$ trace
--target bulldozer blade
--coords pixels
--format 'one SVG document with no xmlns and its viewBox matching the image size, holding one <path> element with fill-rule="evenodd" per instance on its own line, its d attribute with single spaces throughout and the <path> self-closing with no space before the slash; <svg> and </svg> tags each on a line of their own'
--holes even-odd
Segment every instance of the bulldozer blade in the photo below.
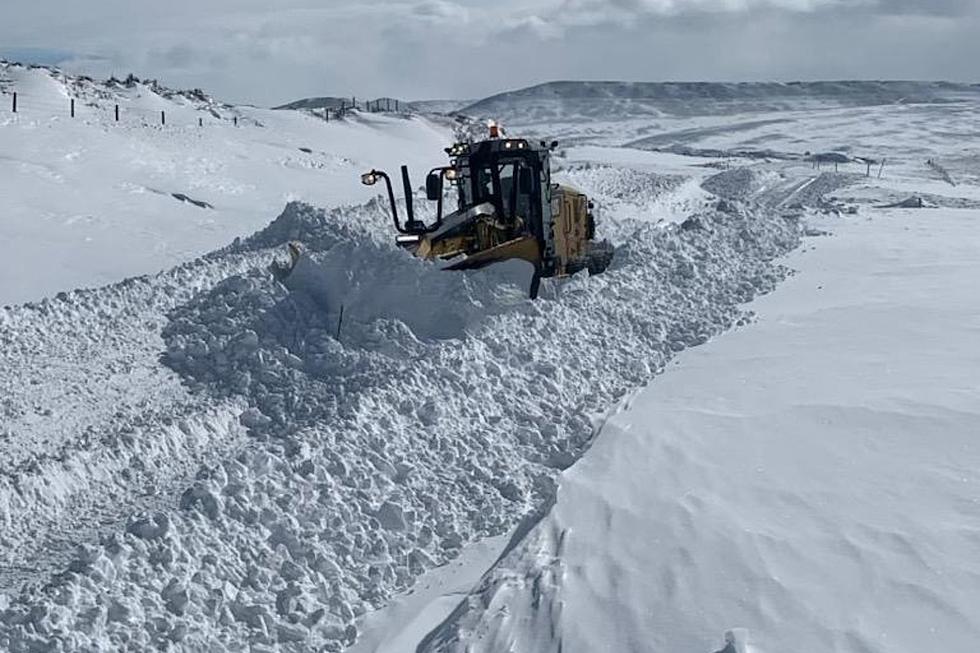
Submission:
<svg viewBox="0 0 980 653">
<path fill-rule="evenodd" d="M 479 269 L 501 261 L 513 259 L 521 259 L 529 262 L 538 268 L 541 260 L 538 242 L 532 237 L 520 237 L 469 256 L 462 260 L 447 266 L 444 270 L 464 270 Z"/>
</svg>

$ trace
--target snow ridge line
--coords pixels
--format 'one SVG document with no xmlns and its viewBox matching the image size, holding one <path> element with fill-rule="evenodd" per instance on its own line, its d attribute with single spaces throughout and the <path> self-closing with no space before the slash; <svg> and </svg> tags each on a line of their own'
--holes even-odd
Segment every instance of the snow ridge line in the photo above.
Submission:
<svg viewBox="0 0 980 653">
<path fill-rule="evenodd" d="M 477 639 L 485 650 L 522 650 L 559 653 L 563 650 L 561 619 L 562 611 L 561 597 L 565 567 L 563 557 L 564 541 L 569 529 L 550 518 L 562 488 L 556 483 L 555 490 L 546 502 L 522 521 L 499 556 L 485 571 L 479 581 L 448 616 L 419 641 L 414 653 L 448 653 L 468 649 L 468 643 Z M 594 418 L 594 435 L 589 446 L 602 436 L 606 425 L 613 416 L 628 410 L 643 387 L 636 387 L 613 408 Z M 515 603 L 529 599 L 531 605 L 517 610 L 517 614 L 530 615 L 531 621 L 511 619 Z"/>
<path fill-rule="evenodd" d="M 677 350 L 700 343 L 745 318 L 738 305 L 772 288 L 787 272 L 771 261 L 799 243 L 799 223 L 728 201 L 723 211 L 708 211 L 666 230 L 638 221 L 614 225 L 624 236 L 616 265 L 605 276 L 567 281 L 559 296 L 532 304 L 498 272 L 449 275 L 341 227 L 375 219 L 373 208 L 328 214 L 291 204 L 266 235 L 299 237 L 325 262 L 358 260 L 371 274 L 351 292 L 350 321 L 342 344 L 334 339 L 330 314 L 304 293 L 287 293 L 261 269 L 223 282 L 172 311 L 165 333 L 168 360 L 198 397 L 220 404 L 235 396 L 252 407 L 242 416 L 253 442 L 239 452 L 204 467 L 177 507 L 133 519 L 127 532 L 110 536 L 99 551 L 84 552 L 48 587 L 27 591 L 0 614 L 0 645 L 15 651 L 42 644 L 96 650 L 137 650 L 176 643 L 186 647 L 237 650 L 246 645 L 293 650 L 339 650 L 356 636 L 355 618 L 408 587 L 422 571 L 453 558 L 467 541 L 502 533 L 553 493 L 555 476 L 586 449 L 594 433 L 589 417 L 649 380 Z M 395 306 L 395 320 L 367 301 L 385 293 L 398 278 L 416 289 Z M 454 326 L 449 334 L 424 333 L 427 292 Z M 240 251 L 273 243 L 237 244 Z"/>
</svg>

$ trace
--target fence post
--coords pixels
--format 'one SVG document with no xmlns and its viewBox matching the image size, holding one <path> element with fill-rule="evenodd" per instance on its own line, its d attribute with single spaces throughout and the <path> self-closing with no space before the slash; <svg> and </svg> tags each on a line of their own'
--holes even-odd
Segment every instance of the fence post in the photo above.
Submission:
<svg viewBox="0 0 980 653">
<path fill-rule="evenodd" d="M 395 111 L 398 112 L 399 112 L 399 101 L 397 98 L 395 101 Z"/>
<path fill-rule="evenodd" d="M 114 108 L 115 121 L 119 123 L 120 117 L 120 111 L 119 106 L 117 103 Z"/>
<path fill-rule="evenodd" d="M 13 92 L 12 108 L 13 112 L 13 113 L 17 113 L 18 109 L 18 96 L 17 92 Z"/>
<path fill-rule="evenodd" d="M 165 127 L 166 123 L 165 111 L 162 110 L 161 113 L 161 125 Z"/>
<path fill-rule="evenodd" d="M 71 97 L 70 102 L 70 115 L 73 119 L 75 116 L 75 99 Z"/>
<path fill-rule="evenodd" d="M 199 127 L 203 127 L 203 118 L 199 117 Z"/>
<path fill-rule="evenodd" d="M 234 126 L 238 127 L 238 117 L 234 115 L 233 120 Z"/>
</svg>

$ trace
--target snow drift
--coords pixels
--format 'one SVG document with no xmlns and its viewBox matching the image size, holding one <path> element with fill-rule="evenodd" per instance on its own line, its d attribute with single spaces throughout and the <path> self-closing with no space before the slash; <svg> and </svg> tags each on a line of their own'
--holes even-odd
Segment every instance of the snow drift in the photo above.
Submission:
<svg viewBox="0 0 980 653">
<path fill-rule="evenodd" d="M 722 212 L 710 208 L 680 226 L 658 227 L 640 219 L 619 219 L 610 226 L 621 249 L 607 274 L 551 285 L 542 301 L 530 302 L 502 270 L 448 274 L 377 239 L 387 221 L 378 203 L 371 204 L 326 212 L 293 203 L 266 230 L 204 258 L 206 268 L 243 270 L 224 279 L 208 275 L 197 296 L 159 304 L 165 325 L 156 332 L 163 359 L 196 404 L 218 411 L 236 407 L 244 432 L 229 438 L 181 485 L 128 519 L 127 528 L 76 554 L 50 583 L 1 600 L 0 647 L 11 650 L 141 650 L 177 642 L 189 648 L 273 650 L 340 650 L 356 637 L 355 619 L 411 585 L 423 571 L 454 557 L 467 542 L 509 531 L 524 515 L 552 499 L 555 477 L 587 448 L 594 434 L 593 417 L 660 370 L 672 355 L 746 319 L 738 305 L 773 287 L 787 272 L 771 261 L 797 245 L 799 222 L 731 201 Z M 302 240 L 315 260 L 351 275 L 343 289 L 344 321 L 337 339 L 338 316 L 308 289 L 289 292 L 265 268 L 288 240 Z M 102 444 L 128 460 L 148 444 L 131 438 Z M 0 322 L 9 338 L 30 307 L 8 309 Z M 5 523 L 14 523 L 30 504 L 10 501 Z M 77 297 L 45 307 L 56 317 L 72 311 Z M 114 295 L 97 290 L 88 302 L 103 307 Z M 56 470 L 24 470 L 24 478 L 56 474 Z M 165 275 L 139 282 L 152 290 Z"/>
<path fill-rule="evenodd" d="M 418 646 L 418 653 L 653 651 L 719 651 L 724 629 L 731 628 L 736 652 L 827 651 L 913 653 L 969 649 L 980 631 L 977 490 L 980 479 L 980 450 L 975 445 L 980 412 L 973 389 L 980 385 L 980 351 L 975 346 L 980 309 L 974 297 L 980 262 L 975 210 L 936 209 L 928 213 L 898 209 L 875 212 L 872 219 L 811 218 L 811 226 L 834 230 L 834 237 L 810 242 L 787 258 L 798 272 L 773 293 L 752 303 L 759 316 L 753 324 L 681 355 L 663 376 L 625 402 L 624 410 L 610 417 L 586 455 L 561 477 L 555 506 L 454 603 L 456 609 Z"/>
</svg>

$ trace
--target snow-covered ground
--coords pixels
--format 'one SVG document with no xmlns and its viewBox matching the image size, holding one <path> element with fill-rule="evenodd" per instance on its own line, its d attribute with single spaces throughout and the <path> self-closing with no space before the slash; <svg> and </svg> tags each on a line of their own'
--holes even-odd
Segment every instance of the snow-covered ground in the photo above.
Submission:
<svg viewBox="0 0 980 653">
<path fill-rule="evenodd" d="M 662 377 L 627 402 L 623 412 L 607 420 L 595 445 L 560 481 L 557 504 L 526 539 L 485 578 L 462 611 L 440 629 L 436 644 L 422 650 L 511 651 L 709 651 L 723 647 L 722 632 L 740 627 L 751 651 L 937 651 L 969 648 L 980 634 L 980 534 L 979 351 L 980 313 L 975 286 L 980 274 L 980 239 L 975 211 L 884 211 L 870 219 L 817 221 L 835 235 L 813 240 L 786 261 L 800 272 L 771 294 L 752 303 L 757 322 L 680 356 Z"/>
<path fill-rule="evenodd" d="M 359 174 L 373 166 L 410 165 L 417 176 L 445 160 L 442 150 L 451 141 L 451 129 L 425 120 L 385 114 L 361 114 L 347 120 L 328 123 L 304 113 L 222 105 L 168 93 L 141 82 L 129 88 L 63 78 L 42 68 L 30 69 L 0 63 L 0 171 L 0 192 L 4 208 L 0 253 L 0 305 L 22 303 L 74 288 L 99 286 L 128 277 L 157 272 L 192 259 L 262 227 L 293 199 L 325 207 L 365 201 L 373 195 L 359 185 Z M 70 118 L 69 97 L 77 97 L 75 119 Z M 18 113 L 10 112 L 14 92 L 18 92 Z M 167 112 L 167 126 L 160 126 L 160 110 Z M 114 106 L 120 104 L 120 122 L 115 123 Z"/>
<path fill-rule="evenodd" d="M 8 65 L 0 88 L 21 87 L 22 113 L 0 113 L 2 186 L 10 218 L 1 223 L 0 335 L 0 650 L 233 650 L 474 651 L 715 650 L 733 627 L 737 647 L 768 653 L 794 648 L 850 651 L 941 650 L 964 646 L 978 632 L 975 501 L 976 302 L 970 300 L 979 244 L 971 228 L 980 215 L 975 156 L 962 138 L 977 107 L 967 99 L 915 105 L 787 106 L 779 114 L 583 117 L 580 110 L 508 125 L 511 133 L 555 131 L 569 137 L 556 163 L 559 179 L 582 187 L 600 205 L 601 230 L 619 249 L 607 274 L 547 283 L 539 301 L 529 301 L 507 267 L 449 275 L 394 248 L 384 205 L 356 183 L 362 169 L 410 163 L 417 176 L 439 162 L 452 125 L 449 119 L 372 115 L 327 124 L 303 114 L 229 106 L 147 85 L 116 89 Z M 328 288 L 277 283 L 267 268 L 296 239 L 333 276 Z M 166 128 L 112 121 L 116 101 L 175 107 Z M 76 119 L 29 114 L 34 96 L 62 103 L 69 91 L 91 99 Z M 888 159 L 881 178 L 858 163 L 814 169 L 804 151 Z M 879 209 L 914 194 L 933 210 Z M 99 217 L 75 232 L 67 213 Z M 178 201 L 175 192 L 215 208 Z"/>
</svg>

